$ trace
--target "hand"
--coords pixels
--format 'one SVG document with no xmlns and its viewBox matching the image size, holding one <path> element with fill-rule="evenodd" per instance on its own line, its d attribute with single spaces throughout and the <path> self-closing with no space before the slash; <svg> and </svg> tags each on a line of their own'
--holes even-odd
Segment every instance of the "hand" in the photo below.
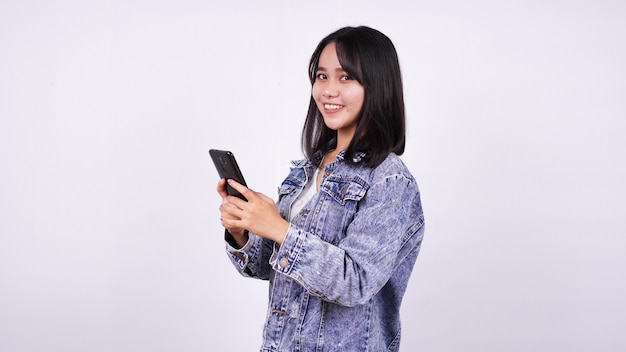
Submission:
<svg viewBox="0 0 626 352">
<path fill-rule="evenodd" d="M 222 197 L 223 201 L 220 209 L 222 213 L 222 225 L 228 229 L 240 230 L 245 229 L 277 243 L 281 244 L 289 228 L 289 223 L 282 218 L 273 200 L 269 197 L 259 192 L 256 192 L 244 186 L 233 180 L 228 180 L 229 185 L 241 193 L 248 200 L 247 202 L 236 197 L 226 195 L 225 184 L 222 179 L 218 185 L 218 192 Z"/>
<path fill-rule="evenodd" d="M 222 203 L 220 206 L 220 220 L 225 228 L 233 237 L 233 238 L 240 248 L 241 248 L 247 243 L 248 239 L 248 235 L 245 229 L 236 227 L 229 227 L 224 224 L 224 220 L 241 220 L 233 215 L 227 211 L 228 198 L 229 196 L 226 190 L 226 179 L 221 179 L 217 185 L 217 191 L 222 199 Z"/>
</svg>

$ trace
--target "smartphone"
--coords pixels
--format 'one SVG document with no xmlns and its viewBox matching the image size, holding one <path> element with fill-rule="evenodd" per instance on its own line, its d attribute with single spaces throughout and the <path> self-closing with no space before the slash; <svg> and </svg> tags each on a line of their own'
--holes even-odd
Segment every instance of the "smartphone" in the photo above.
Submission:
<svg viewBox="0 0 626 352">
<path fill-rule="evenodd" d="M 232 152 L 223 150 L 211 149 L 210 148 L 209 153 L 217 170 L 219 177 L 227 179 L 232 179 L 245 186 L 247 186 L 234 155 Z M 226 183 L 227 194 L 234 196 L 244 200 L 247 200 L 242 194 Z"/>
</svg>

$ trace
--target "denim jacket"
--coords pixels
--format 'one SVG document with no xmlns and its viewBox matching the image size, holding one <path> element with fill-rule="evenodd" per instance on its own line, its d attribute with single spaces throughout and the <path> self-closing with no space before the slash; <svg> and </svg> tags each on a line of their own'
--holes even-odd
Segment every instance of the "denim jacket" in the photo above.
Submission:
<svg viewBox="0 0 626 352">
<path fill-rule="evenodd" d="M 400 339 L 400 304 L 421 245 L 424 229 L 424 219 L 417 182 L 397 155 L 391 154 L 375 169 L 345 163 L 343 151 L 338 154 L 336 161 L 326 165 L 319 191 L 293 219 L 282 245 L 250 233 L 248 242 L 238 250 L 231 236 L 226 232 L 226 249 L 232 262 L 243 276 L 269 280 L 269 302 L 261 352 L 329 351 L 354 352 L 378 351 L 398 351 Z M 278 208 L 284 219 L 289 219 L 291 205 L 314 175 L 315 167 L 307 160 L 295 161 L 289 174 L 279 188 Z"/>
</svg>

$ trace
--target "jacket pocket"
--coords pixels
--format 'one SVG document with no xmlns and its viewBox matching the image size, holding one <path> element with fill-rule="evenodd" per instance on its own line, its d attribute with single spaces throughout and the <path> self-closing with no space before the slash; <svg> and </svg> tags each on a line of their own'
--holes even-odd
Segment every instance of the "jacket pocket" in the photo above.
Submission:
<svg viewBox="0 0 626 352">
<path fill-rule="evenodd" d="M 331 175 L 320 184 L 321 205 L 320 215 L 316 227 L 316 232 L 321 238 L 330 243 L 335 244 L 339 243 L 346 235 L 347 228 L 352 221 L 359 207 L 359 202 L 364 198 L 370 186 L 362 179 L 358 177 L 347 178 L 335 177 Z"/>
<path fill-rule="evenodd" d="M 348 201 L 355 201 L 357 202 L 364 197 L 369 187 L 366 181 L 358 177 L 347 178 L 335 177 L 331 175 L 320 185 L 320 190 L 327 194 L 338 203 L 345 206 Z"/>
</svg>

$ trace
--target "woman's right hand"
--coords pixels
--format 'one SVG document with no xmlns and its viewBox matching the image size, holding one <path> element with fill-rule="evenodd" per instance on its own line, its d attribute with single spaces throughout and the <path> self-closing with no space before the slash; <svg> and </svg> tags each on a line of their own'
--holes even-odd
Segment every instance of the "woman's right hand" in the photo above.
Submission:
<svg viewBox="0 0 626 352">
<path fill-rule="evenodd" d="M 233 207 L 234 203 L 229 202 L 229 196 L 226 190 L 226 179 L 221 179 L 217 185 L 217 191 L 221 198 L 222 202 L 219 208 L 220 212 L 220 220 L 222 224 L 225 228 L 233 237 L 236 242 L 240 248 L 244 246 L 248 240 L 248 235 L 246 230 L 242 228 L 231 228 L 224 226 L 224 220 L 241 220 L 228 211 L 228 209 Z"/>
</svg>

